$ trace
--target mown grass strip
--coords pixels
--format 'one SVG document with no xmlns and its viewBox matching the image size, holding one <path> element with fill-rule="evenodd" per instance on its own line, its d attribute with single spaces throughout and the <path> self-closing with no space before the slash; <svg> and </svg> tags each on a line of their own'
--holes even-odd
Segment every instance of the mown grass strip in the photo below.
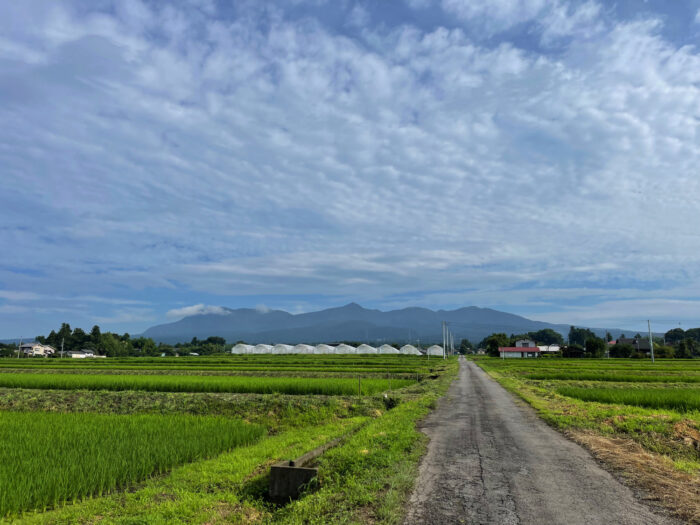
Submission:
<svg viewBox="0 0 700 525">
<path fill-rule="evenodd" d="M 240 445 L 253 443 L 264 434 L 264 428 L 237 420 L 217 417 L 138 415 L 65 414 L 0 412 L 0 517 L 26 510 L 48 507 L 87 496 L 99 495 L 117 488 L 122 488 L 183 463 L 210 457 Z"/>
<path fill-rule="evenodd" d="M 74 390 L 82 389 L 91 390 L 132 390 L 174 392 L 225 392 L 248 393 L 275 393 L 295 395 L 352 395 L 358 393 L 358 380 L 354 378 L 311 378 L 277 377 L 213 376 L 173 375 L 103 375 L 6 373 L 0 375 L 0 387 L 13 388 Z M 369 395 L 389 389 L 390 384 L 388 379 L 369 378 L 361 381 L 361 394 Z M 402 379 L 392 379 L 391 388 L 398 389 L 416 383 L 412 380 Z"/>
<path fill-rule="evenodd" d="M 686 412 L 694 410 L 700 410 L 700 389 L 644 389 L 568 387 L 559 387 L 556 391 L 562 395 L 580 400 L 612 404 L 619 404 L 653 408 L 664 408 Z"/>
</svg>

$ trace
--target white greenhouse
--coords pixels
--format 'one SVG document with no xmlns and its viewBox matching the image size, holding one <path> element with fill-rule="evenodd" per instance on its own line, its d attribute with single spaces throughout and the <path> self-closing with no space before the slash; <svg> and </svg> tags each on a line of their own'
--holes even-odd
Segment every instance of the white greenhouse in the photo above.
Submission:
<svg viewBox="0 0 700 525">
<path fill-rule="evenodd" d="M 313 353 L 316 354 L 334 354 L 335 352 L 335 348 L 331 346 L 324 344 L 318 344 L 314 349 Z"/>
<path fill-rule="evenodd" d="M 263 344 L 257 344 L 253 349 L 252 353 L 257 354 L 268 354 L 272 353 L 273 348 L 271 345 Z"/>
<path fill-rule="evenodd" d="M 408 344 L 403 346 L 402 346 L 399 352 L 404 355 L 422 355 L 422 353 L 415 346 Z"/>
<path fill-rule="evenodd" d="M 309 345 L 303 344 L 298 344 L 293 347 L 293 353 L 298 354 L 312 354 L 316 353 L 314 351 L 315 347 Z"/>
<path fill-rule="evenodd" d="M 357 350 L 355 347 L 345 344 L 339 344 L 335 349 L 335 354 L 357 354 Z"/>
<path fill-rule="evenodd" d="M 272 353 L 275 354 L 289 354 L 294 353 L 293 351 L 294 347 L 290 345 L 284 344 L 276 344 L 273 348 Z"/>
<path fill-rule="evenodd" d="M 244 344 L 242 343 L 238 343 L 232 347 L 231 352 L 233 354 L 247 354 L 252 353 L 254 347 L 251 345 Z"/>
<path fill-rule="evenodd" d="M 378 352 L 380 354 L 400 354 L 399 350 L 392 346 L 387 344 L 383 344 L 383 345 L 379 347 Z"/>
<path fill-rule="evenodd" d="M 442 357 L 444 353 L 443 348 L 442 346 L 436 345 L 431 345 L 427 350 L 427 354 L 430 356 L 440 356 Z"/>
<path fill-rule="evenodd" d="M 357 347 L 357 349 L 356 353 L 359 354 L 376 354 L 379 352 L 376 348 L 366 344 L 362 344 Z"/>
</svg>

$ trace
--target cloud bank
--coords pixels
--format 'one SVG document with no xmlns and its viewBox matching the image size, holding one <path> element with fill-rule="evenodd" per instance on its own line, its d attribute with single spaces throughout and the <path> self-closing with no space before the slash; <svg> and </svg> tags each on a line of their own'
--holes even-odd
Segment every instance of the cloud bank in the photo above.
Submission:
<svg viewBox="0 0 700 525">
<path fill-rule="evenodd" d="M 212 314 L 221 315 L 227 315 L 228 313 L 226 309 L 222 307 L 200 304 L 169 310 L 166 314 L 166 317 L 173 319 L 174 318 L 181 318 L 198 315 Z"/>
<path fill-rule="evenodd" d="M 28 307 L 28 293 L 45 297 L 93 295 L 148 302 L 147 315 L 161 318 L 172 304 L 211 301 L 221 304 L 320 307 L 351 299 L 376 307 L 416 304 L 440 308 L 472 304 L 498 307 L 535 317 L 543 315 L 589 320 L 598 303 L 632 304 L 651 293 L 663 300 L 655 315 L 674 318 L 689 315 L 700 296 L 699 178 L 700 142 L 700 56 L 690 33 L 667 34 L 670 21 L 694 18 L 695 12 L 624 12 L 594 1 L 413 1 L 390 8 L 360 2 L 279 4 L 263 2 L 178 2 L 166 4 L 131 0 L 116 2 L 9 2 L 0 6 L 0 189 L 0 241 L 19 255 L 0 261 L 0 287 L 5 311 Z M 144 315 L 144 309 L 92 302 L 74 310 L 77 319 L 127 319 Z M 610 308 L 609 324 L 637 322 L 643 311 Z M 1 332 L 38 323 L 18 312 L 0 325 Z M 33 307 L 50 309 L 66 306 L 35 297 Z M 54 324 L 66 314 L 46 312 L 40 323 Z"/>
</svg>

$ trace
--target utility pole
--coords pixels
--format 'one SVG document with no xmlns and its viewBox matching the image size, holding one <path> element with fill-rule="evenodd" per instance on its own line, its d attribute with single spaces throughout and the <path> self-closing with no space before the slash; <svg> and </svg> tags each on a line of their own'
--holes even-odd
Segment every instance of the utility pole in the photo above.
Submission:
<svg viewBox="0 0 700 525">
<path fill-rule="evenodd" d="M 20 349 L 22 345 L 22 336 L 20 339 L 20 342 L 17 349 L 17 357 L 19 360 L 20 350 Z"/>
<path fill-rule="evenodd" d="M 61 345 L 61 358 L 65 357 L 64 356 L 64 338 L 62 338 Z"/>
<path fill-rule="evenodd" d="M 443 347 L 443 359 L 445 359 L 445 355 L 446 337 L 446 330 L 447 330 L 445 321 L 443 321 L 442 323 L 442 327 Z"/>
<path fill-rule="evenodd" d="M 648 320 L 648 328 L 649 336 L 650 350 L 652 363 L 654 363 L 654 354 L 653 339 L 651 330 L 650 325 L 650 320 Z"/>
</svg>

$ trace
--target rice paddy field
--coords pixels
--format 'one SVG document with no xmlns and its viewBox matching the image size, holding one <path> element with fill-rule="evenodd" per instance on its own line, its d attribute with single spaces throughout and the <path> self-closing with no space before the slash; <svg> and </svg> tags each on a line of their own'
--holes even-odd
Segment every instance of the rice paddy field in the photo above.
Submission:
<svg viewBox="0 0 700 525">
<path fill-rule="evenodd" d="M 556 358 L 520 359 L 475 358 L 476 363 L 506 388 L 530 404 L 546 421 L 589 449 L 612 469 L 619 472 L 687 522 L 700 522 L 700 360 L 662 360 L 602 359 L 570 359 Z"/>
<path fill-rule="evenodd" d="M 208 357 L 95 359 L 0 359 L 0 523 L 318 523 L 364 521 L 393 524 L 401 520 L 404 501 L 412 485 L 426 439 L 414 426 L 445 391 L 457 372 L 457 360 L 396 355 L 322 356 L 275 355 L 223 356 Z M 282 506 L 267 502 L 268 467 L 275 462 L 296 457 L 338 437 L 342 442 L 319 459 L 319 481 L 301 499 Z"/>
</svg>

